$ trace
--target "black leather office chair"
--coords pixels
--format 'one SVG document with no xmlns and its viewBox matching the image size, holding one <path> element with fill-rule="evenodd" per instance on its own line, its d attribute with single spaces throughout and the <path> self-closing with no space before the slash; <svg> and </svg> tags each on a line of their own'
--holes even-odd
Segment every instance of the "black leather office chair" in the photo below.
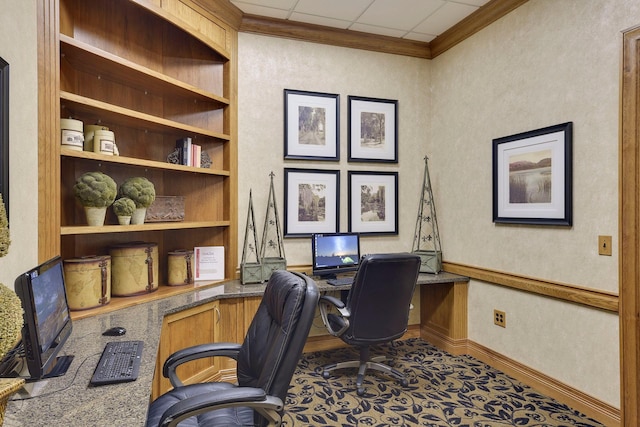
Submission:
<svg viewBox="0 0 640 427">
<path fill-rule="evenodd" d="M 360 352 L 360 360 L 329 364 L 323 367 L 323 378 L 329 378 L 331 371 L 344 368 L 359 368 L 356 382 L 358 395 L 364 395 L 363 381 L 366 369 L 372 369 L 384 372 L 400 380 L 403 386 L 407 386 L 408 382 L 402 373 L 382 363 L 387 357 L 381 356 L 370 358 L 370 346 L 385 343 L 401 337 L 407 330 L 410 305 L 419 273 L 420 259 L 417 255 L 406 253 L 396 254 L 376 254 L 363 257 L 346 300 L 346 304 L 342 301 L 329 295 L 320 296 L 319 305 L 323 322 L 331 334 L 342 339 L 345 343 L 358 347 Z M 337 309 L 337 313 L 330 311 L 332 307 Z"/>
<path fill-rule="evenodd" d="M 196 346 L 176 352 L 165 361 L 163 375 L 169 378 L 174 388 L 150 404 L 146 426 L 174 426 L 181 422 L 180 426 L 253 426 L 280 425 L 287 391 L 292 377 L 300 357 L 314 317 L 319 295 L 315 281 L 305 276 L 277 269 L 272 274 L 266 287 L 262 301 L 250 326 L 243 344 L 229 343 L 215 343 Z M 176 376 L 175 370 L 178 365 L 195 359 L 211 356 L 227 356 L 237 360 L 237 371 L 238 385 L 220 382 L 194 384 L 184 386 Z"/>
</svg>

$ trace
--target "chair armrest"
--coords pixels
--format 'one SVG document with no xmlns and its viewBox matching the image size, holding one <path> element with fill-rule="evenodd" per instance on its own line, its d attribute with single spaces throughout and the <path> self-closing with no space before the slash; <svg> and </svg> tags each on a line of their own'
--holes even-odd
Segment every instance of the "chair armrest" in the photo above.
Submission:
<svg viewBox="0 0 640 427">
<path fill-rule="evenodd" d="M 349 322 L 350 312 L 348 311 L 344 302 L 337 298 L 329 295 L 321 295 L 319 301 L 318 305 L 323 323 L 331 335 L 338 337 L 344 333 L 349 328 Z M 337 331 L 332 328 L 328 318 L 330 306 L 336 308 L 345 324 Z"/>
<path fill-rule="evenodd" d="M 208 343 L 185 348 L 177 351 L 168 357 L 164 363 L 163 368 L 163 376 L 169 379 L 174 387 L 178 387 L 183 385 L 179 378 L 177 377 L 176 372 L 177 367 L 184 363 L 198 359 L 215 356 L 222 356 L 231 358 L 237 360 L 238 354 L 242 344 L 234 343 Z"/>
<path fill-rule="evenodd" d="M 161 418 L 159 425 L 163 427 L 172 427 L 176 426 L 183 420 L 196 415 L 215 410 L 232 407 L 248 407 L 252 408 L 264 416 L 271 423 L 268 425 L 275 425 L 281 418 L 279 413 L 283 407 L 283 402 L 278 398 L 274 396 L 267 396 L 265 392 L 261 388 L 243 387 L 236 387 L 211 393 L 207 393 L 191 397 L 180 401 L 173 405 L 164 412 Z"/>
</svg>

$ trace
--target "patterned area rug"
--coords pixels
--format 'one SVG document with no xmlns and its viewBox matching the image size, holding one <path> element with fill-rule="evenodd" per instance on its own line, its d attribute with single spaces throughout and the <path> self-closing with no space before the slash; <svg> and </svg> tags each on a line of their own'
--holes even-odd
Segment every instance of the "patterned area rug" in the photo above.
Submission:
<svg viewBox="0 0 640 427">
<path fill-rule="evenodd" d="M 392 357 L 390 364 L 408 377 L 410 387 L 404 388 L 394 379 L 378 372 L 368 371 L 364 381 L 365 396 L 357 396 L 355 383 L 356 371 L 352 369 L 334 371 L 328 380 L 323 379 L 321 366 L 332 362 L 358 359 L 357 351 L 349 348 L 305 354 L 294 375 L 286 404 L 285 426 L 458 426 L 603 426 L 600 423 L 540 393 L 499 371 L 469 356 L 452 356 L 418 338 L 395 342 L 372 349 L 372 356 L 386 354 Z"/>
</svg>

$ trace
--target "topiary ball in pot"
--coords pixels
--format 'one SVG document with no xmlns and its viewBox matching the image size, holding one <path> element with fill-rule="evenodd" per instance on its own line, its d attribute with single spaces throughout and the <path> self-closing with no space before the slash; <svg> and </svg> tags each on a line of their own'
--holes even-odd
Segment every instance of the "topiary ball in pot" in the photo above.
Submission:
<svg viewBox="0 0 640 427">
<path fill-rule="evenodd" d="M 23 324 L 23 311 L 20 299 L 13 290 L 0 283 L 0 338 L 0 360 L 2 360 L 5 356 L 19 341 L 21 337 L 21 331 Z"/>
<path fill-rule="evenodd" d="M 101 172 L 94 171 L 85 173 L 77 179 L 73 189 L 76 198 L 85 208 L 89 225 L 103 225 L 107 207 L 113 203 L 117 194 L 117 185 L 113 179 L 107 175 Z M 97 218 L 93 217 L 97 212 Z"/>
<path fill-rule="evenodd" d="M 132 217 L 131 222 L 133 224 L 143 224 L 146 210 L 154 201 L 156 196 L 154 184 L 145 177 L 134 177 L 128 179 L 121 184 L 119 191 L 120 197 L 126 197 L 134 201 L 137 208 Z"/>
<path fill-rule="evenodd" d="M 136 209 L 135 202 L 131 199 L 127 197 L 121 197 L 114 202 L 112 206 L 113 210 L 117 217 L 120 225 L 128 225 L 130 222 L 132 216 Z"/>
</svg>

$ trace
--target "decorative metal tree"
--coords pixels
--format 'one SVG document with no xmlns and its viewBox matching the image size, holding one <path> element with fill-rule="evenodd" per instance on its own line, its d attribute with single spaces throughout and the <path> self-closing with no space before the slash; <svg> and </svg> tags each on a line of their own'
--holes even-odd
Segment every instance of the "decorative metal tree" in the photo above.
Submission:
<svg viewBox="0 0 640 427">
<path fill-rule="evenodd" d="M 260 261 L 262 265 L 263 282 L 269 279 L 273 271 L 286 269 L 286 261 L 283 244 L 278 212 L 273 184 L 273 178 L 275 175 L 272 171 L 270 174 L 270 188 L 261 245 L 260 254 Z"/>
<path fill-rule="evenodd" d="M 418 211 L 412 251 L 420 256 L 421 260 L 421 265 L 420 272 L 435 273 L 439 273 L 442 268 L 442 257 L 440 237 L 438 229 L 435 206 L 428 169 L 428 157 L 424 156 L 425 165 L 423 183 Z"/>
<path fill-rule="evenodd" d="M 262 265 L 259 258 L 258 251 L 259 250 L 252 198 L 252 193 L 250 189 L 249 204 L 246 223 L 244 243 L 241 264 L 241 284 L 255 283 L 259 283 L 263 282 Z"/>
</svg>

